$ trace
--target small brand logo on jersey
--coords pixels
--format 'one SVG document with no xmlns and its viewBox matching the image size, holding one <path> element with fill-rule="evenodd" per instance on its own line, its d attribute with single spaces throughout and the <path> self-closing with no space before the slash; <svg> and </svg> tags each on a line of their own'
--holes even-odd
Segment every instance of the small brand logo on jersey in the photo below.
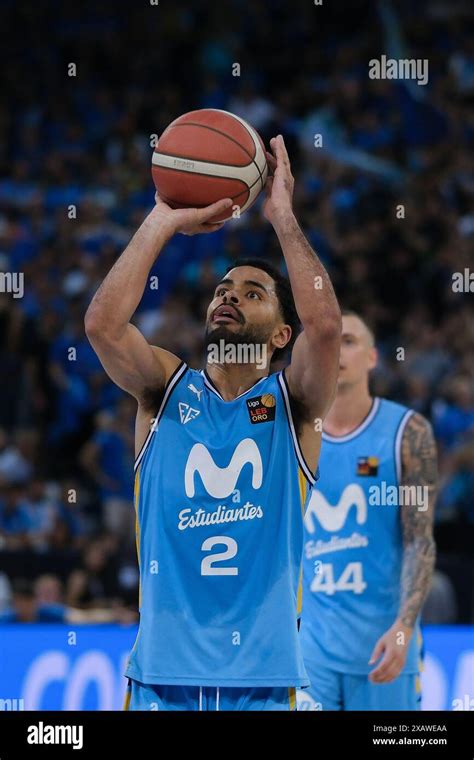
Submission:
<svg viewBox="0 0 474 760">
<path fill-rule="evenodd" d="M 261 396 L 252 398 L 247 400 L 247 406 L 252 424 L 275 420 L 276 400 L 273 394 L 268 393 Z"/>
<path fill-rule="evenodd" d="M 378 473 L 379 460 L 378 457 L 372 456 L 366 456 L 362 457 L 358 457 L 357 464 L 357 475 L 362 476 L 376 476 Z"/>
<path fill-rule="evenodd" d="M 195 384 L 190 383 L 187 387 L 194 393 L 197 395 L 199 402 L 201 399 L 202 389 L 200 390 L 197 389 L 194 385 Z"/>
<path fill-rule="evenodd" d="M 189 406 L 189 404 L 183 402 L 179 402 L 178 407 L 179 407 L 180 419 L 182 424 L 185 424 L 194 419 L 200 414 L 200 411 L 193 408 Z"/>
</svg>

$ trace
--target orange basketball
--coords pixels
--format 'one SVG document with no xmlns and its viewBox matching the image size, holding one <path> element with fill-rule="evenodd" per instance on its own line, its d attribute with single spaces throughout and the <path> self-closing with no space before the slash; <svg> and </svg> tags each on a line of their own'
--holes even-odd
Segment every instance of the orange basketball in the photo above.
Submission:
<svg viewBox="0 0 474 760">
<path fill-rule="evenodd" d="M 270 408 L 275 406 L 276 400 L 275 402 L 275 397 L 271 394 L 265 394 L 261 397 L 261 401 L 264 406 Z"/>
<path fill-rule="evenodd" d="M 240 117 L 225 111 L 214 109 L 201 109 L 184 114 L 170 124 L 160 137 L 152 157 L 152 176 L 160 198 L 174 208 L 203 207 L 226 197 L 232 198 L 233 206 L 217 219 L 211 221 L 221 221 L 243 213 L 253 204 L 264 187 L 268 171 L 264 144 L 257 132 Z"/>
</svg>

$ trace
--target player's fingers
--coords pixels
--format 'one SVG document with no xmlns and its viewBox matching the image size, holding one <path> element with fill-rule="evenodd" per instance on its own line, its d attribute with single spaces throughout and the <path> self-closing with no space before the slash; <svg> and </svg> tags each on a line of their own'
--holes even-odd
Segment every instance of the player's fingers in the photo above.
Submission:
<svg viewBox="0 0 474 760">
<path fill-rule="evenodd" d="M 398 661 L 396 661 L 386 674 L 385 678 L 385 682 L 389 682 L 394 680 L 399 676 L 402 669 L 402 667 Z"/>
<path fill-rule="evenodd" d="M 390 671 L 393 666 L 394 662 L 394 656 L 386 652 L 380 664 L 369 674 L 370 680 L 377 682 L 382 682 L 387 675 Z"/>
<path fill-rule="evenodd" d="M 225 222 L 219 222 L 217 223 L 206 223 L 202 225 L 199 231 L 205 233 L 214 232 L 220 229 L 224 226 Z"/>
<path fill-rule="evenodd" d="M 394 663 L 393 665 L 386 669 L 377 679 L 376 683 L 388 683 L 394 680 L 398 677 L 399 673 L 398 665 L 397 667 Z"/>
<path fill-rule="evenodd" d="M 277 155 L 277 159 L 282 161 L 287 168 L 290 169 L 290 162 L 289 158 L 284 141 L 283 137 L 281 134 L 277 137 L 275 146 Z"/>
<path fill-rule="evenodd" d="M 222 213 L 228 209 L 232 204 L 233 202 L 231 198 L 225 198 L 214 203 L 204 208 L 198 210 L 196 217 L 197 224 L 202 224 L 212 217 Z"/>
<path fill-rule="evenodd" d="M 268 197 L 269 196 L 270 196 L 272 191 L 273 183 L 273 177 L 268 177 L 265 184 L 265 191 Z"/>
<path fill-rule="evenodd" d="M 382 659 L 370 673 L 374 675 L 378 675 L 382 672 L 383 673 L 388 665 L 390 665 L 393 657 L 393 653 L 382 638 L 377 644 L 374 650 L 375 657 L 371 658 L 368 664 L 371 664 L 380 658 L 383 653 Z"/>
<path fill-rule="evenodd" d="M 384 672 L 378 671 L 372 671 L 368 676 L 369 681 L 376 684 L 379 683 L 383 683 L 384 677 Z"/>
<path fill-rule="evenodd" d="M 384 675 L 379 675 L 377 676 L 373 675 L 369 675 L 369 680 L 374 684 L 382 684 L 387 682 L 387 677 Z"/>
<path fill-rule="evenodd" d="M 370 658 L 368 664 L 370 665 L 376 662 L 383 653 L 385 649 L 384 638 L 380 638 L 377 642 L 373 650 Z"/>
<path fill-rule="evenodd" d="M 274 155 L 266 150 L 266 155 L 267 161 L 272 171 L 274 171 L 277 167 L 277 161 Z"/>
<path fill-rule="evenodd" d="M 281 152 L 281 148 L 279 140 L 275 137 L 270 140 L 270 146 L 274 156 L 277 163 L 281 159 L 283 162 L 283 158 Z"/>
</svg>

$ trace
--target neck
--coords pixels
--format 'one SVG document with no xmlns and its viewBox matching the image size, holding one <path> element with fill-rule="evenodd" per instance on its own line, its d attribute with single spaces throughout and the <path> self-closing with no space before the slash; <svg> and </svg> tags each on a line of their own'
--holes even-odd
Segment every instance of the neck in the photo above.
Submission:
<svg viewBox="0 0 474 760">
<path fill-rule="evenodd" d="M 262 378 L 268 376 L 268 368 L 258 368 L 253 364 L 228 364 L 206 363 L 206 371 L 221 395 L 226 400 L 232 400 L 246 391 Z"/>
<path fill-rule="evenodd" d="M 347 435 L 358 427 L 369 413 L 373 400 L 369 392 L 367 383 L 365 380 L 362 384 L 349 386 L 345 385 L 338 386 L 336 397 L 324 421 L 324 431 L 330 435 L 339 436 Z"/>
</svg>

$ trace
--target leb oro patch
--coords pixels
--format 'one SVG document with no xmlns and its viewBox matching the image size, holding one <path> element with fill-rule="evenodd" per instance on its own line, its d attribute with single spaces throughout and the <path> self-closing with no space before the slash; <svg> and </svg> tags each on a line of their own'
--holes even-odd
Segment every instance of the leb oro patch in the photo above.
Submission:
<svg viewBox="0 0 474 760">
<path fill-rule="evenodd" d="M 276 404 L 276 400 L 274 395 L 270 393 L 267 393 L 260 396 L 252 398 L 246 401 L 251 423 L 256 424 L 275 420 Z"/>
</svg>

